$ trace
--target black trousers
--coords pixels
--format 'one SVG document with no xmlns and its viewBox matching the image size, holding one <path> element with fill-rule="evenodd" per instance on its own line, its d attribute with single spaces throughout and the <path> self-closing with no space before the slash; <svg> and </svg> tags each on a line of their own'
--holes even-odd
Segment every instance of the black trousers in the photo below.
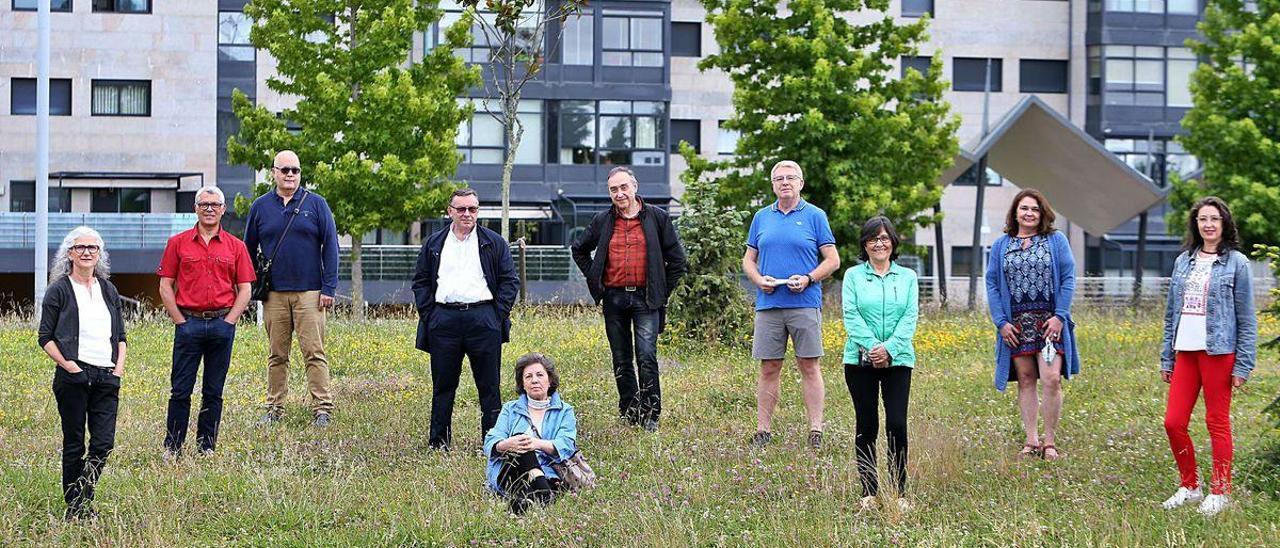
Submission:
<svg viewBox="0 0 1280 548">
<path fill-rule="evenodd" d="M 466 310 L 458 310 L 437 306 L 433 307 L 428 318 L 433 391 L 431 412 L 429 446 L 436 448 L 448 448 L 451 443 L 451 425 L 456 393 L 459 384 L 464 356 L 469 360 L 481 407 L 480 440 L 493 427 L 501 410 L 500 386 L 500 371 L 502 344 L 501 321 L 494 306 L 484 305 Z"/>
<path fill-rule="evenodd" d="M 880 399 L 883 397 L 889 466 L 900 494 L 905 492 L 906 482 L 906 465 L 908 452 L 907 415 L 912 368 L 899 366 L 883 368 L 845 364 L 845 379 L 852 398 L 856 414 L 856 426 L 855 445 L 858 469 L 863 489 L 863 496 L 874 496 L 878 494 L 879 486 L 876 458 L 876 440 L 878 436 Z"/>
<path fill-rule="evenodd" d="M 619 394 L 619 411 L 622 418 L 636 424 L 649 420 L 658 421 L 661 413 L 661 393 L 657 355 L 657 343 L 661 311 L 647 307 L 644 287 L 630 292 L 622 288 L 607 288 L 602 304 L 606 335 L 609 342 L 616 383 Z"/>
<path fill-rule="evenodd" d="M 501 466 L 499 470 L 498 483 L 507 497 L 516 499 L 523 498 L 531 495 L 534 488 L 527 475 L 530 471 L 541 468 L 535 451 L 529 451 L 522 453 L 509 453 L 501 456 Z M 552 492 L 560 492 L 563 488 L 563 480 L 546 477 L 547 481 Z M 549 497 L 552 493 L 546 493 L 543 497 Z"/>
<path fill-rule="evenodd" d="M 63 436 L 62 457 L 62 484 L 65 501 L 70 508 L 80 509 L 93 501 L 95 487 L 114 445 L 120 384 L 121 380 L 107 369 L 81 363 L 82 373 L 72 374 L 60 367 L 56 368 L 52 387 L 60 416 Z M 86 425 L 90 436 L 86 454 Z"/>
</svg>

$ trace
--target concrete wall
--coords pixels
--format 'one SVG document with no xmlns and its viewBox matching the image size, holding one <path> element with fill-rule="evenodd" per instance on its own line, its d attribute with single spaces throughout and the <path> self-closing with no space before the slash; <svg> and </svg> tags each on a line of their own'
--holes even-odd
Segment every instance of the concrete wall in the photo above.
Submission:
<svg viewBox="0 0 1280 548">
<path fill-rule="evenodd" d="M 180 2 L 153 2 L 153 14 L 93 13 L 90 1 L 74 2 L 74 12 L 51 14 L 51 78 L 70 78 L 72 87 L 72 115 L 50 117 L 50 171 L 169 172 L 202 172 L 207 183 L 215 181 L 216 146 L 215 105 L 217 3 L 213 0 L 184 0 Z M 0 2 L 0 185 L 7 187 L 9 181 L 35 179 L 35 117 L 10 115 L 11 77 L 36 77 L 36 12 L 12 12 L 12 2 Z M 95 79 L 151 80 L 151 117 L 91 116 L 91 82 Z M 196 190 L 199 178 L 187 178 L 180 190 Z M 0 201 L 7 211 L 9 191 Z"/>
</svg>

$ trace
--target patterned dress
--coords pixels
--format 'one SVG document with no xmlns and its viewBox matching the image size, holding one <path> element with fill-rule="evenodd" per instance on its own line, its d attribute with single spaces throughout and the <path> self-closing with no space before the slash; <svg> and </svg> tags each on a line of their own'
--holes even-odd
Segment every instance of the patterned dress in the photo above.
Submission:
<svg viewBox="0 0 1280 548">
<path fill-rule="evenodd" d="M 1042 349 L 1045 338 L 1043 323 L 1054 315 L 1055 306 L 1054 297 L 1053 260 L 1047 235 L 1034 235 L 1030 239 L 1014 237 L 1006 249 L 1003 259 L 1003 269 L 1011 298 L 1012 324 L 1019 329 L 1017 345 L 1012 349 L 1011 356 L 1016 357 L 1036 354 Z M 1059 341 L 1054 344 L 1060 354 L 1064 348 Z"/>
</svg>

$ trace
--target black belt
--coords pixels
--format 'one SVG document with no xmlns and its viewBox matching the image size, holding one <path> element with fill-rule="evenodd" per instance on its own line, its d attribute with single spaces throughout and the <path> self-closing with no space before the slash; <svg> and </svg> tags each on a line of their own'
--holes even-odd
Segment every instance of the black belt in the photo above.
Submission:
<svg viewBox="0 0 1280 548">
<path fill-rule="evenodd" d="M 634 292 L 645 288 L 641 286 L 610 286 L 605 289 L 612 290 L 617 290 L 629 292 Z"/>
<path fill-rule="evenodd" d="M 212 319 L 225 317 L 230 312 L 231 308 L 223 308 L 214 310 L 198 311 L 180 308 L 181 313 L 187 316 L 204 319 Z"/>
<path fill-rule="evenodd" d="M 485 301 L 480 301 L 468 303 L 452 303 L 440 302 L 436 304 L 444 308 L 454 310 L 460 310 L 464 311 L 469 309 L 492 305 L 493 300 L 483 300 Z"/>
</svg>

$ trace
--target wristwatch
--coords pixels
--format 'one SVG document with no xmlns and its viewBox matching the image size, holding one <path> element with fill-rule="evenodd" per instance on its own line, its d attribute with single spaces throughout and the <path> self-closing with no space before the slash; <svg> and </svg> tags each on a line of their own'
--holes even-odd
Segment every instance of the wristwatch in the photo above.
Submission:
<svg viewBox="0 0 1280 548">
<path fill-rule="evenodd" d="M 816 281 L 811 274 L 806 274 L 806 278 L 808 279 L 809 285 L 813 285 L 817 282 Z"/>
</svg>

